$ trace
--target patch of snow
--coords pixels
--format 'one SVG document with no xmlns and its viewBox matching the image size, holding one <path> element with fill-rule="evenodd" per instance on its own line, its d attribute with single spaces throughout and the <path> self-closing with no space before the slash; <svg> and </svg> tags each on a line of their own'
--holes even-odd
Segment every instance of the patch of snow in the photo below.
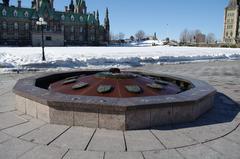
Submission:
<svg viewBox="0 0 240 159">
<path fill-rule="evenodd" d="M 61 69 L 89 68 L 123 67 L 133 67 L 140 66 L 151 63 L 151 64 L 168 63 L 174 63 L 204 60 L 240 60 L 240 49 L 224 48 L 209 48 L 187 47 L 177 47 L 157 46 L 155 47 L 46 47 L 45 52 L 47 61 L 42 63 L 41 59 L 42 55 L 41 47 L 0 47 L 0 67 L 2 71 L 6 71 L 13 69 L 49 69 L 54 70 Z M 150 41 L 146 43 L 152 43 Z"/>
</svg>

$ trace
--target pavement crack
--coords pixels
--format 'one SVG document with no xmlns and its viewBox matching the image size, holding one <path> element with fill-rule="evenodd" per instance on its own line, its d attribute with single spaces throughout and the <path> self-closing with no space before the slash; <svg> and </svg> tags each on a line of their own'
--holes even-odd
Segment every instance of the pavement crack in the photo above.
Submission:
<svg viewBox="0 0 240 159">
<path fill-rule="evenodd" d="M 58 138 L 71 128 L 72 127 L 69 127 L 65 130 L 55 138 L 46 145 L 48 146 Z"/>
<path fill-rule="evenodd" d="M 90 144 L 90 143 L 92 140 L 97 130 L 98 129 L 95 129 L 91 137 L 84 150 L 85 152 L 87 150 Z"/>
<path fill-rule="evenodd" d="M 142 158 L 145 159 L 146 159 L 143 153 L 144 152 L 141 152 Z"/>
<path fill-rule="evenodd" d="M 152 135 L 161 143 L 161 146 L 162 144 L 164 148 L 167 149 L 168 149 L 163 143 L 152 131 L 153 130 L 149 130 Z"/>
<path fill-rule="evenodd" d="M 60 158 L 63 159 L 70 150 L 71 149 L 67 149 L 67 151 L 63 154 L 64 155 Z"/>
<path fill-rule="evenodd" d="M 123 135 L 125 147 L 125 151 L 127 152 L 128 150 L 126 141 L 125 132 L 126 131 L 123 131 Z"/>
</svg>

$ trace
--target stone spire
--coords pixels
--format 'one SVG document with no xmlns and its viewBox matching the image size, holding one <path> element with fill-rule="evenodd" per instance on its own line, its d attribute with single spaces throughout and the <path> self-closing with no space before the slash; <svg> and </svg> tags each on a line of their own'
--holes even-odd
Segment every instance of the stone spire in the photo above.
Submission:
<svg viewBox="0 0 240 159">
<path fill-rule="evenodd" d="M 74 12 L 74 5 L 73 0 L 71 0 L 71 2 L 69 6 L 69 10 L 70 12 Z"/>
<path fill-rule="evenodd" d="M 110 31 L 110 27 L 109 18 L 109 12 L 107 7 L 106 9 L 106 13 L 104 21 L 104 26 L 107 31 Z"/>
<path fill-rule="evenodd" d="M 9 6 L 9 0 L 2 0 L 4 5 L 7 6 Z"/>
<path fill-rule="evenodd" d="M 100 25 L 99 15 L 99 11 L 97 9 L 96 18 L 98 26 Z"/>
<path fill-rule="evenodd" d="M 228 8 L 236 8 L 239 4 L 239 0 L 230 0 L 229 3 Z"/>
</svg>

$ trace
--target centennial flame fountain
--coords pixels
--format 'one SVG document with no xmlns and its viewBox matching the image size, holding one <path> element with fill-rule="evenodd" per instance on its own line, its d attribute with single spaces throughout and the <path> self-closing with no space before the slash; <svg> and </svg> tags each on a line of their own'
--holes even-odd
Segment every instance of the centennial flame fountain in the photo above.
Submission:
<svg viewBox="0 0 240 159">
<path fill-rule="evenodd" d="M 213 87 L 202 81 L 183 77 L 149 73 L 147 72 L 134 72 L 122 71 L 116 68 L 108 70 L 98 70 L 70 72 L 47 74 L 42 76 L 26 78 L 18 81 L 14 88 L 14 91 L 16 95 L 17 107 L 18 110 L 34 117 L 45 121 L 49 123 L 73 126 L 79 126 L 120 130 L 131 130 L 152 128 L 157 127 L 162 125 L 189 122 L 193 121 L 212 108 L 214 96 L 216 91 Z"/>
</svg>

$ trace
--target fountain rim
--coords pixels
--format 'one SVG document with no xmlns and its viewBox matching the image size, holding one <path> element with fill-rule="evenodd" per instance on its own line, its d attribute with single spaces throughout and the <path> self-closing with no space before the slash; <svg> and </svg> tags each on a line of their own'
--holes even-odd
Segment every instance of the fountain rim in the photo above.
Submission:
<svg viewBox="0 0 240 159">
<path fill-rule="evenodd" d="M 64 94 L 57 92 L 52 92 L 46 89 L 41 88 L 36 86 L 37 80 L 45 78 L 52 76 L 75 74 L 81 73 L 82 74 L 90 73 L 90 74 L 107 71 L 105 70 L 82 70 L 78 71 L 71 71 L 65 72 L 49 73 L 19 80 L 14 87 L 13 91 L 15 94 L 34 101 L 42 104 L 47 105 L 56 109 L 63 109 L 64 105 L 70 105 L 73 107 L 87 109 L 97 109 L 101 108 L 115 110 L 120 111 L 124 111 L 138 108 L 143 109 L 157 108 L 177 104 L 182 104 L 195 103 L 200 101 L 207 96 L 215 94 L 216 92 L 215 88 L 203 81 L 177 75 L 173 75 L 147 72 L 143 71 L 122 71 L 124 72 L 128 72 L 145 75 L 153 76 L 170 78 L 190 83 L 194 86 L 192 89 L 173 95 L 154 96 L 140 97 L 120 98 L 106 97 L 90 96 L 70 95 Z"/>
</svg>

